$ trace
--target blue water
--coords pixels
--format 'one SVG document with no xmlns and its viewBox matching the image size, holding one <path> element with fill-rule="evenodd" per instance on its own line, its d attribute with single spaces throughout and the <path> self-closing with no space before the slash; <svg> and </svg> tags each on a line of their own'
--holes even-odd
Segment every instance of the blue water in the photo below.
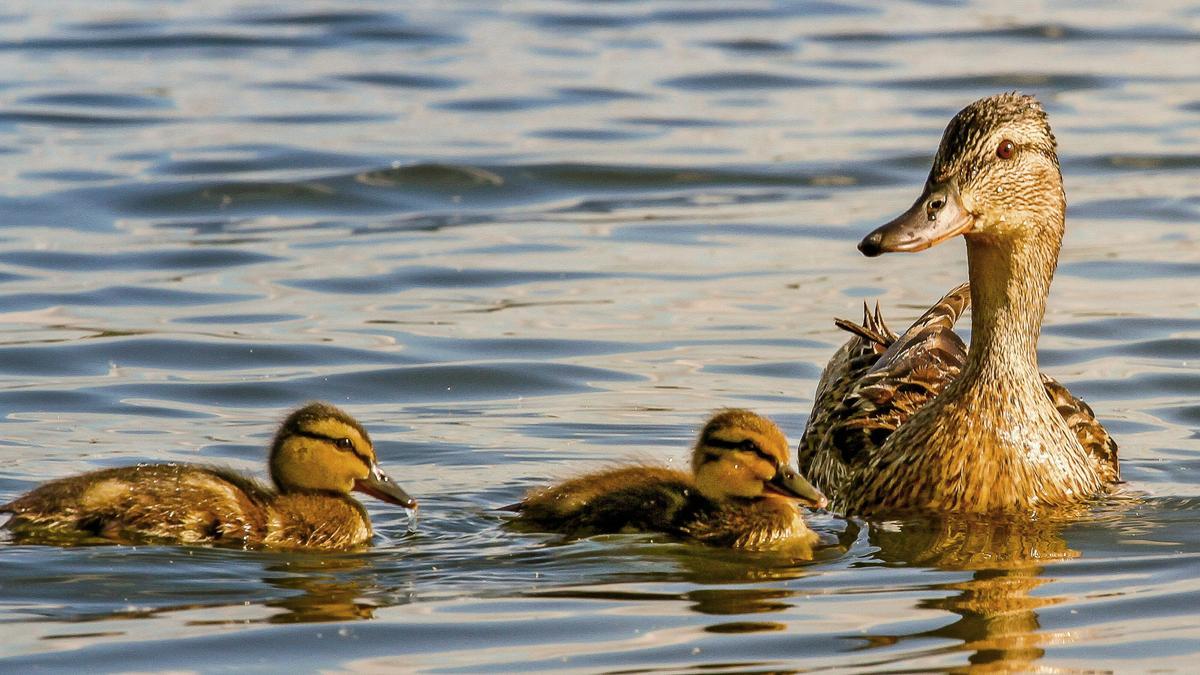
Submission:
<svg viewBox="0 0 1200 675">
<path fill-rule="evenodd" d="M 824 668 L 854 672 L 995 669 L 1192 670 L 1200 650 L 1200 351 L 1200 196 L 1200 8 L 1188 3 L 1060 3 L 1030 11 L 1004 3 L 532 2 L 52 3 L 8 0 L 0 16 L 0 500 L 69 473 L 146 461 L 209 461 L 264 476 L 264 447 L 285 411 L 309 399 L 333 400 L 369 428 L 384 467 L 423 503 L 415 534 L 402 511 L 367 499 L 378 536 L 371 550 L 330 556 L 159 546 L 54 548 L 0 542 L 0 668 L 69 670 L 770 671 Z M 843 337 L 831 322 L 878 298 L 896 327 L 965 277 L 962 244 L 868 261 L 853 248 L 860 236 L 912 203 L 948 117 L 975 97 L 1016 88 L 1041 97 L 1058 137 L 1069 203 L 1068 232 L 1041 339 L 1042 367 L 1088 401 L 1120 443 L 1126 493 L 1069 524 L 989 528 L 944 522 L 864 523 L 821 513 L 812 519 L 826 546 L 808 563 L 620 535 L 581 540 L 508 532 L 495 510 L 535 486 L 624 459 L 683 464 L 699 424 L 716 407 L 747 406 L 775 418 L 795 442 L 804 427 L 819 371 Z"/>
</svg>

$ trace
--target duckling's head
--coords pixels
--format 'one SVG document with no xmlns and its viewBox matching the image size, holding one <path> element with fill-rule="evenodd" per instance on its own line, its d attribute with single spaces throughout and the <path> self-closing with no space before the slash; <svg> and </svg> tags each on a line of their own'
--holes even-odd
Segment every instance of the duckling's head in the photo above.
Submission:
<svg viewBox="0 0 1200 675">
<path fill-rule="evenodd" d="M 913 252 L 923 250 L 959 234 L 974 239 L 1020 238 L 1028 236 L 1046 237 L 1047 230 L 1061 241 L 1065 203 L 1055 139 L 1041 104 L 1031 96 L 1011 92 L 983 98 L 967 106 L 952 119 L 944 133 L 923 193 L 907 212 L 873 231 L 858 246 L 867 257 L 889 252 Z"/>
<path fill-rule="evenodd" d="M 386 475 L 378 465 L 372 443 L 365 429 L 345 412 L 327 403 L 312 402 L 291 413 L 281 425 L 273 441 L 270 457 L 270 470 L 273 481 L 280 492 L 320 491 L 347 494 L 352 491 L 360 491 L 383 501 L 409 508 L 416 507 L 416 501 Z"/>
<path fill-rule="evenodd" d="M 728 409 L 719 412 L 710 419 L 700 433 L 693 452 L 692 465 L 698 490 L 708 498 L 718 500 L 732 497 L 757 498 L 770 493 L 797 499 L 816 508 L 823 508 L 828 501 L 821 493 L 788 465 L 789 447 L 785 436 L 773 422 L 751 411 L 739 409 Z"/>
</svg>

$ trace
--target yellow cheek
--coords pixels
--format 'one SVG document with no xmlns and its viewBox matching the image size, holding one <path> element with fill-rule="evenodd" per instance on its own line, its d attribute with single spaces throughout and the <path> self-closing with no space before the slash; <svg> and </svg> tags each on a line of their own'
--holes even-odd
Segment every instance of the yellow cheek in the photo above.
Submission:
<svg viewBox="0 0 1200 675">
<path fill-rule="evenodd" d="M 704 466 L 696 477 L 698 487 L 702 493 L 710 497 L 736 496 L 741 497 L 755 497 L 762 493 L 762 479 L 755 474 L 754 467 L 736 461 L 721 461 Z"/>
<path fill-rule="evenodd" d="M 334 455 L 334 460 L 328 468 L 330 476 L 339 483 L 353 487 L 354 480 L 366 478 L 370 470 L 363 461 L 351 455 L 345 454 Z"/>
</svg>

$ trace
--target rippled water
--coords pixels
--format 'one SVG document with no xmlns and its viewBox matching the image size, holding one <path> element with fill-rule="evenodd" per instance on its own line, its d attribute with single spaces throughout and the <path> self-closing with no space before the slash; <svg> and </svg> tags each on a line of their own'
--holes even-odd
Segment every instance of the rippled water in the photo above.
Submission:
<svg viewBox="0 0 1200 675">
<path fill-rule="evenodd" d="M 372 550 L 339 556 L 179 548 L 0 546 L 0 656 L 3 669 L 189 670 L 251 669 L 652 671 L 1033 669 L 1191 670 L 1200 649 L 1200 403 L 1200 234 L 1200 9 L 1188 3 L 1069 3 L 1033 11 L 1004 4 L 553 2 L 50 3 L 10 0 L 0 10 L 0 407 L 0 499 L 67 473 L 144 461 L 209 461 L 263 475 L 263 448 L 284 410 L 315 397 L 342 404 L 370 428 L 385 467 L 423 502 L 419 531 L 407 535 L 404 513 L 369 501 L 378 536 Z M 975 97 L 1015 87 L 1041 96 L 1061 146 L 1071 213 L 1042 343 L 1043 367 L 1089 401 L 1120 442 L 1128 494 L 1068 524 L 858 523 L 823 514 L 812 520 L 829 545 L 809 564 L 622 536 L 573 541 L 506 531 L 494 510 L 534 486 L 624 457 L 681 462 L 702 418 L 717 406 L 753 406 L 799 439 L 820 369 L 842 338 L 830 321 L 877 297 L 899 325 L 965 276 L 962 244 L 868 261 L 853 249 L 862 234 L 912 203 L 948 117 Z"/>
</svg>

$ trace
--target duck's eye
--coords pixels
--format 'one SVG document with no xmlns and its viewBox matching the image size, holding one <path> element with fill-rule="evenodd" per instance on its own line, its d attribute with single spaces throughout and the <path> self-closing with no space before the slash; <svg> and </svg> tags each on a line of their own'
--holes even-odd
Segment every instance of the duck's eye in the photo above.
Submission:
<svg viewBox="0 0 1200 675">
<path fill-rule="evenodd" d="M 757 453 L 761 453 L 760 449 L 755 441 L 751 439 L 746 439 L 741 442 L 740 445 L 741 450 L 749 452 Z"/>
<path fill-rule="evenodd" d="M 996 155 L 1001 159 L 1009 159 L 1015 154 L 1015 144 L 1011 141 L 1006 139 L 1001 141 L 996 150 Z"/>
<path fill-rule="evenodd" d="M 344 437 L 336 440 L 335 444 L 339 449 L 346 450 L 354 450 L 354 446 L 353 441 L 349 438 Z"/>
</svg>

